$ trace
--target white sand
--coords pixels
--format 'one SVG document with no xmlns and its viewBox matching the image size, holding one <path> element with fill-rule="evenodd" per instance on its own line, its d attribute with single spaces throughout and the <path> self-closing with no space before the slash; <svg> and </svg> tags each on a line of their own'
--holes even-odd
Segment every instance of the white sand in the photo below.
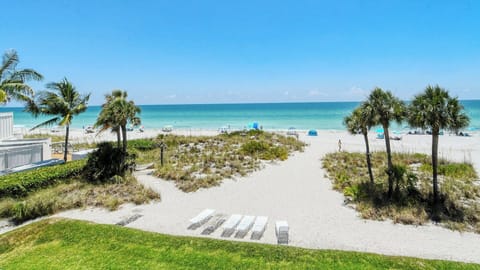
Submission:
<svg viewBox="0 0 480 270">
<path fill-rule="evenodd" d="M 333 190 L 331 183 L 325 176 L 325 172 L 321 167 L 321 158 L 328 152 L 336 151 L 338 139 L 342 140 L 343 149 L 347 151 L 364 151 L 363 136 L 350 136 L 346 132 L 332 131 L 320 131 L 318 137 L 308 137 L 303 134 L 299 138 L 310 144 L 303 153 L 297 153 L 286 161 L 267 165 L 265 169 L 258 171 L 247 177 L 234 180 L 224 180 L 221 186 L 205 189 L 192 193 L 184 193 L 175 188 L 174 184 L 151 176 L 144 172 L 138 174 L 138 180 L 162 194 L 162 202 L 138 206 L 126 205 L 117 211 L 111 212 L 101 209 L 74 210 L 61 213 L 56 216 L 87 220 L 101 223 L 114 224 L 122 219 L 138 213 L 144 216 L 126 226 L 133 228 L 176 235 L 200 236 L 201 229 L 187 231 L 188 220 L 206 208 L 212 208 L 226 214 L 264 215 L 269 217 L 269 223 L 263 239 L 254 242 L 275 243 L 274 222 L 278 220 L 287 220 L 290 226 L 290 245 L 309 248 L 351 250 L 393 255 L 400 255 L 436 259 L 445 259 L 480 263 L 480 234 L 455 232 L 435 225 L 415 226 L 394 224 L 390 221 L 380 222 L 360 219 L 355 210 L 343 205 L 344 196 Z M 473 162 L 478 172 L 480 167 L 480 137 L 459 137 L 446 135 L 440 137 L 440 156 L 454 160 Z M 392 151 L 423 152 L 430 153 L 431 137 L 427 135 L 405 135 L 401 141 L 392 141 Z M 375 139 L 375 135 L 371 133 L 372 150 L 384 150 L 384 141 Z M 220 238 L 221 228 L 208 237 Z M 147 133 L 138 136 L 156 136 L 155 132 Z M 250 233 L 244 239 L 250 242 Z M 204 132 L 210 134 L 216 132 Z"/>
</svg>

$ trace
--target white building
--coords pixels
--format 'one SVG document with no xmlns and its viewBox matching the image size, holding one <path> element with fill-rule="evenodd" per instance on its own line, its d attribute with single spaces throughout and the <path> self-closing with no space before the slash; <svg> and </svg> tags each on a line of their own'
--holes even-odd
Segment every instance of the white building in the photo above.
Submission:
<svg viewBox="0 0 480 270">
<path fill-rule="evenodd" d="M 0 172 L 6 170 L 21 166 L 39 162 L 51 159 L 51 152 L 50 148 L 51 140 L 50 138 L 44 139 L 21 139 L 15 138 L 13 128 L 13 113 L 9 112 L 5 113 L 0 113 Z"/>
</svg>

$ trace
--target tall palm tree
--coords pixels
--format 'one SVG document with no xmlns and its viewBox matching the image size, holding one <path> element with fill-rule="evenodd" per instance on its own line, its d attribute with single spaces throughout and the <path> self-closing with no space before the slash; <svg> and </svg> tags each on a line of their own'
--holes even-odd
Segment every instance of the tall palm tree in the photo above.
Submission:
<svg viewBox="0 0 480 270">
<path fill-rule="evenodd" d="M 17 53 L 15 50 L 11 50 L 4 53 L 1 66 L 0 67 L 0 104 L 5 103 L 13 99 L 19 101 L 26 101 L 30 100 L 34 93 L 33 89 L 29 85 L 25 83 L 30 80 L 34 80 L 39 81 L 43 79 L 43 76 L 39 73 L 32 69 L 25 69 L 17 70 L 16 67 L 19 62 L 19 58 Z"/>
<path fill-rule="evenodd" d="M 444 129 L 457 131 L 469 125 L 469 117 L 463 112 L 463 107 L 459 102 L 457 98 L 452 98 L 446 90 L 437 85 L 435 86 L 427 86 L 424 92 L 415 96 L 409 107 L 408 121 L 411 126 L 426 129 L 431 129 L 432 141 L 432 156 L 433 193 L 434 207 L 434 217 L 437 218 L 439 197 L 437 176 L 438 172 L 438 147 L 440 130 Z"/>
<path fill-rule="evenodd" d="M 83 112 L 87 109 L 87 105 L 90 95 L 91 94 L 84 95 L 80 95 L 73 85 L 65 78 L 59 82 L 48 83 L 46 87 L 52 91 L 44 91 L 40 93 L 37 101 L 29 102 L 26 108 L 26 111 L 30 112 L 36 117 L 39 115 L 55 115 L 55 117 L 44 122 L 32 128 L 35 129 L 44 126 L 49 126 L 55 124 L 66 127 L 65 142 L 64 159 L 66 162 L 67 158 L 69 132 L 69 128 L 72 122 L 73 117 Z"/>
<path fill-rule="evenodd" d="M 122 149 L 125 154 L 127 150 L 127 126 L 129 123 L 133 125 L 139 125 L 141 122 L 140 118 L 137 116 L 141 111 L 139 107 L 132 101 L 127 100 L 128 95 L 126 91 L 118 90 L 113 90 L 111 95 L 106 95 L 106 102 L 102 106 L 102 110 L 97 120 L 96 125 L 101 126 L 103 131 L 109 128 L 117 130 L 117 138 L 118 140 L 120 136 L 118 134 L 122 133 L 121 134 L 123 144 Z"/>
<path fill-rule="evenodd" d="M 114 118 L 115 115 L 110 106 L 114 99 L 114 96 L 110 94 L 105 94 L 105 102 L 102 106 L 102 110 L 99 115 L 93 127 L 100 127 L 99 133 L 103 132 L 110 129 L 112 133 L 115 133 L 117 137 L 117 147 L 120 148 L 121 146 L 121 133 L 120 126 Z M 115 89 L 112 93 L 116 91 Z"/>
<path fill-rule="evenodd" d="M 395 121 L 400 124 L 405 115 L 405 106 L 403 102 L 396 97 L 389 91 L 385 91 L 377 87 L 369 94 L 368 101 L 372 109 L 373 114 L 375 115 L 373 123 L 383 126 L 387 157 L 387 163 L 388 167 L 387 171 L 388 179 L 388 197 L 391 198 L 393 191 L 394 176 L 392 159 L 391 152 L 389 130 L 390 122 Z"/>
<path fill-rule="evenodd" d="M 364 102 L 351 113 L 351 114 L 344 118 L 344 123 L 351 134 L 357 134 L 361 133 L 364 137 L 365 144 L 366 148 L 366 159 L 370 181 L 371 188 L 374 186 L 374 179 L 372 171 L 368 136 L 368 132 L 374 124 L 374 117 L 372 108 L 368 102 Z"/>
</svg>

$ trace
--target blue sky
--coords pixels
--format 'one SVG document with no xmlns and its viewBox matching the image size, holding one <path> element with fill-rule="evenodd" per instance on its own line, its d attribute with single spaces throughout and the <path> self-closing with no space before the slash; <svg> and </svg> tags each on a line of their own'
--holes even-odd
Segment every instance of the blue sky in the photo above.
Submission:
<svg viewBox="0 0 480 270">
<path fill-rule="evenodd" d="M 329 101 L 362 100 L 375 85 L 390 90 L 403 99 L 409 99 L 429 84 L 439 84 L 461 99 L 480 99 L 480 1 L 259 1 L 121 1 L 117 0 L 93 1 L 26 1 L 18 0 L 3 4 L 0 19 L 0 50 L 17 49 L 21 59 L 20 67 L 33 67 L 45 76 L 45 83 L 33 85 L 40 90 L 46 82 L 57 81 L 65 77 L 72 81 L 81 92 L 92 92 L 91 104 L 101 104 L 105 93 L 118 88 L 127 90 L 137 104 Z"/>
</svg>

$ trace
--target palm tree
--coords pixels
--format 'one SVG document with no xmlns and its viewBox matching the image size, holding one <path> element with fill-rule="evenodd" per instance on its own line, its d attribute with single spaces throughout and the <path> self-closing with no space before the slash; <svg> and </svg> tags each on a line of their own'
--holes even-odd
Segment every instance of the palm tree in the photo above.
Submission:
<svg viewBox="0 0 480 270">
<path fill-rule="evenodd" d="M 55 115 L 55 117 L 40 124 L 32 128 L 32 130 L 43 126 L 49 126 L 55 124 L 66 127 L 65 141 L 64 160 L 67 160 L 68 143 L 69 133 L 69 128 L 72 122 L 73 117 L 83 112 L 87 109 L 87 105 L 90 95 L 91 94 L 84 95 L 80 95 L 72 84 L 65 78 L 59 82 L 48 83 L 46 87 L 53 91 L 44 91 L 40 93 L 37 101 L 29 102 L 26 108 L 26 111 L 30 112 L 36 117 L 39 115 Z"/>
<path fill-rule="evenodd" d="M 2 63 L 0 67 L 0 104 L 5 103 L 13 99 L 19 101 L 26 101 L 30 100 L 34 93 L 33 89 L 28 85 L 25 83 L 30 80 L 34 80 L 39 81 L 43 79 L 43 76 L 34 70 L 32 69 L 25 69 L 17 70 L 16 67 L 19 62 L 19 58 L 17 52 L 12 50 L 6 52 L 3 56 Z"/>
<path fill-rule="evenodd" d="M 409 109 L 408 121 L 411 126 L 426 129 L 431 129 L 432 141 L 432 156 L 433 191 L 434 211 L 434 218 L 438 218 L 438 206 L 439 198 L 437 174 L 438 174 L 438 147 L 440 130 L 444 129 L 457 131 L 469 125 L 469 118 L 463 111 L 463 107 L 459 102 L 457 98 L 452 98 L 446 90 L 437 85 L 435 86 L 427 86 L 424 92 L 416 96 L 410 104 Z"/>
<path fill-rule="evenodd" d="M 368 136 L 368 132 L 374 124 L 373 120 L 373 112 L 372 108 L 368 102 L 365 102 L 355 109 L 351 114 L 344 118 L 344 123 L 347 127 L 347 130 L 352 134 L 357 134 L 361 133 L 364 137 L 365 144 L 366 148 L 366 159 L 370 181 L 371 188 L 374 186 L 374 179 L 372 171 L 370 153 Z"/>
<path fill-rule="evenodd" d="M 114 95 L 106 94 L 105 96 L 105 100 L 106 100 L 104 104 L 102 104 L 102 110 L 99 115 L 95 124 L 94 123 L 94 127 L 100 127 L 98 134 L 107 130 L 110 129 L 113 134 L 114 132 L 117 136 L 117 147 L 120 148 L 121 146 L 121 134 L 120 127 L 114 118 L 115 115 L 109 106 L 110 106 L 114 99 Z M 118 90 L 114 90 L 113 92 Z"/>
<path fill-rule="evenodd" d="M 400 124 L 403 119 L 405 114 L 405 106 L 403 102 L 396 97 L 389 91 L 384 91 L 380 88 L 376 87 L 370 94 L 368 98 L 368 102 L 372 108 L 372 112 L 375 116 L 373 122 L 375 124 L 383 127 L 386 146 L 387 158 L 387 163 L 388 167 L 387 171 L 388 179 L 388 197 L 391 198 L 393 191 L 393 187 L 394 177 L 390 143 L 389 128 L 391 121 L 395 121 Z"/>
<path fill-rule="evenodd" d="M 95 125 L 103 127 L 101 131 L 111 128 L 117 132 L 117 144 L 120 137 L 119 135 L 121 131 L 123 143 L 123 152 L 126 153 L 127 149 L 127 126 L 129 123 L 133 125 L 139 125 L 141 121 L 137 114 L 141 112 L 140 108 L 132 101 L 127 100 L 128 95 L 126 91 L 118 90 L 113 90 L 111 95 L 106 95 L 106 102 L 102 106 L 102 110 Z"/>
</svg>

